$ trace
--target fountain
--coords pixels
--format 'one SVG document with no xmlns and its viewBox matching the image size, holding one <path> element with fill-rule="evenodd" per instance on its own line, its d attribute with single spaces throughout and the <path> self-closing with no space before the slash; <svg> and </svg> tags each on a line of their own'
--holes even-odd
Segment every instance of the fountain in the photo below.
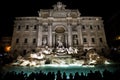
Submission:
<svg viewBox="0 0 120 80">
<path fill-rule="evenodd" d="M 66 48 L 62 47 L 50 48 L 47 46 L 43 48 L 36 48 L 38 49 L 34 52 L 30 52 L 28 53 L 24 56 L 18 56 L 17 59 L 10 64 L 7 65 L 2 68 L 2 72 L 6 73 L 6 72 L 10 71 L 15 71 L 17 73 L 21 73 L 19 72 L 24 71 L 28 75 L 32 73 L 33 72 L 37 72 L 42 71 L 47 74 L 48 72 L 52 72 L 57 73 L 58 70 L 62 71 L 60 72 L 62 73 L 66 72 L 67 76 L 71 73 L 75 74 L 77 72 L 81 73 L 83 72 L 84 74 L 89 73 L 90 70 L 94 71 L 98 71 L 98 69 L 101 73 L 105 69 L 109 70 L 113 72 L 118 69 L 119 69 L 119 65 L 111 65 L 109 60 L 99 55 L 92 49 L 87 51 L 86 55 L 84 56 L 78 52 L 80 52 L 79 50 L 76 54 L 76 51 L 79 49 L 72 47 Z M 110 65 L 105 65 L 108 64 Z"/>
<path fill-rule="evenodd" d="M 64 47 L 60 45 L 60 46 L 57 47 L 53 53 L 53 48 L 49 48 L 48 46 L 45 46 L 45 48 L 42 48 L 37 51 L 39 52 L 33 53 L 29 53 L 23 57 L 22 56 L 18 56 L 17 60 L 14 62 L 10 64 L 13 66 L 32 66 L 36 67 L 43 66 L 49 66 L 47 65 L 52 66 L 74 66 L 93 67 L 96 65 L 101 64 L 109 64 L 109 60 L 103 57 L 98 55 L 93 49 L 89 50 L 88 51 L 84 59 L 80 59 L 73 56 L 74 55 L 78 54 L 78 49 L 76 48 L 71 47 L 67 48 L 64 48 Z"/>
</svg>

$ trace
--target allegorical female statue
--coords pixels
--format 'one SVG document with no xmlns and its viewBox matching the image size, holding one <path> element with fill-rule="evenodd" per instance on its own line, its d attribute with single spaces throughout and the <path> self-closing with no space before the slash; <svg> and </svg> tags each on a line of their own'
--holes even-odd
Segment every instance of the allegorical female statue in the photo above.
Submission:
<svg viewBox="0 0 120 80">
<path fill-rule="evenodd" d="M 63 47 L 62 38 L 62 36 L 58 36 L 58 37 L 57 41 L 58 39 L 57 44 L 58 42 L 58 47 Z"/>
</svg>

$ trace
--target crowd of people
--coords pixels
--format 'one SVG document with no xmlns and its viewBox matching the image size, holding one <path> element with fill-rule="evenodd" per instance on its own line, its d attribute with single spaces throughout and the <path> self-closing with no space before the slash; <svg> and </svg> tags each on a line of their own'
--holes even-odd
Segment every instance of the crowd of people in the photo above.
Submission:
<svg viewBox="0 0 120 80">
<path fill-rule="evenodd" d="M 89 73 L 85 74 L 83 73 L 79 73 L 77 72 L 73 74 L 74 73 L 70 73 L 68 76 L 65 72 L 63 73 L 62 73 L 59 71 L 56 72 L 58 73 L 52 72 L 45 73 L 41 71 L 39 72 L 32 72 L 32 73 L 28 75 L 28 74 L 23 72 L 23 71 L 19 73 L 16 73 L 15 71 L 4 73 L 6 74 L 0 73 L 0 80 L 120 80 L 120 70 L 116 70 L 115 72 L 111 72 L 105 69 L 102 73 L 99 71 L 94 71 L 96 72 L 90 71 Z"/>
</svg>

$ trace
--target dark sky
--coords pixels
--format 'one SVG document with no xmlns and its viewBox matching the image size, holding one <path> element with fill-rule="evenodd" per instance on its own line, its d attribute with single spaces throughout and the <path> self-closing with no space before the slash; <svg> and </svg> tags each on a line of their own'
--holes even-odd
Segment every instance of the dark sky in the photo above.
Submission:
<svg viewBox="0 0 120 80">
<path fill-rule="evenodd" d="M 13 23 L 14 17 L 22 16 L 20 17 L 27 16 L 35 16 L 39 15 L 37 13 L 39 9 L 50 9 L 54 8 L 51 6 L 55 4 L 59 1 L 68 6 L 65 8 L 72 9 L 79 9 L 80 13 L 81 11 L 81 16 L 98 16 L 103 17 L 104 22 L 105 26 L 106 35 L 108 40 L 112 35 L 112 37 L 116 35 L 120 35 L 120 7 L 119 2 L 118 2 L 114 0 L 0 0 L 0 36 L 7 35 L 13 36 L 12 35 L 13 27 Z"/>
</svg>

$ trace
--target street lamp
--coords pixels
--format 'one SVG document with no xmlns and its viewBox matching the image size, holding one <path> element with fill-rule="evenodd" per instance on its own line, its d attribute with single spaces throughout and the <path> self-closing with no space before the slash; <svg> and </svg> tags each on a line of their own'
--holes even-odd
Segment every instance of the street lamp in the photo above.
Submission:
<svg viewBox="0 0 120 80">
<path fill-rule="evenodd" d="M 5 52 L 10 52 L 11 46 L 5 46 Z"/>
</svg>

